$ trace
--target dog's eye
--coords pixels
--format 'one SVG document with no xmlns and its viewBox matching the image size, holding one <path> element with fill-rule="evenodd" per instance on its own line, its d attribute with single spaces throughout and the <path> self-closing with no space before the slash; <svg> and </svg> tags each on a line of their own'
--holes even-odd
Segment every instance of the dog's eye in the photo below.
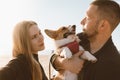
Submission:
<svg viewBox="0 0 120 80">
<path fill-rule="evenodd" d="M 63 27 L 62 30 L 66 30 L 66 27 Z"/>
</svg>

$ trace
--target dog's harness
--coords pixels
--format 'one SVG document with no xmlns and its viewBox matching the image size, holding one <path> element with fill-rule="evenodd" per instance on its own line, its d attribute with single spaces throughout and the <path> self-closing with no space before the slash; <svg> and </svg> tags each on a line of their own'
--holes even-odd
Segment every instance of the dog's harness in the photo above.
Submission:
<svg viewBox="0 0 120 80">
<path fill-rule="evenodd" d="M 64 47 L 68 47 L 72 53 L 73 54 L 77 53 L 79 50 L 79 43 L 76 41 L 69 43 L 59 47 L 60 48 Z"/>
</svg>

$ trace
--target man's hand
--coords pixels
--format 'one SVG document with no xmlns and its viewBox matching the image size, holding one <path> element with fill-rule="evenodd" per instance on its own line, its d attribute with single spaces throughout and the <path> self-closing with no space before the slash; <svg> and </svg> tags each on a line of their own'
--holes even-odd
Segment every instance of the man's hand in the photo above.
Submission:
<svg viewBox="0 0 120 80">
<path fill-rule="evenodd" d="M 84 60 L 80 59 L 80 57 L 83 53 L 83 51 L 79 51 L 79 52 L 75 54 L 70 58 L 65 58 L 67 59 L 63 58 L 60 60 L 59 58 L 60 63 L 62 64 L 62 68 L 66 70 L 68 70 L 74 73 L 79 73 L 81 70 L 83 66 Z"/>
<path fill-rule="evenodd" d="M 74 73 L 79 73 L 81 70 L 83 66 L 84 60 L 80 59 L 80 57 L 84 52 L 83 51 L 79 51 L 79 52 L 75 54 L 70 58 L 65 58 L 60 56 L 56 56 L 56 57 L 54 61 L 53 63 L 52 61 L 52 64 L 56 70 L 68 70 Z"/>
</svg>

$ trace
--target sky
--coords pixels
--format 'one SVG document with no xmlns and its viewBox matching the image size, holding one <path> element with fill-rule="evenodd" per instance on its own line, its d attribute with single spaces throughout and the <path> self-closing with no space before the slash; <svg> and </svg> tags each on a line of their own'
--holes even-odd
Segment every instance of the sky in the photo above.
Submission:
<svg viewBox="0 0 120 80">
<path fill-rule="evenodd" d="M 77 27 L 77 33 L 82 31 L 82 27 L 80 24 L 80 22 L 85 15 L 85 11 L 86 11 L 89 5 L 93 0 L 0 0 L 0 56 L 3 55 L 11 55 L 12 53 L 12 34 L 14 26 L 19 22 L 23 20 L 32 20 L 38 23 L 39 28 L 41 29 L 45 39 L 45 45 L 46 47 L 44 51 L 53 50 L 55 49 L 54 44 L 52 40 L 44 33 L 44 29 L 57 29 L 61 26 L 66 25 L 71 25 L 75 24 Z M 118 49 L 120 50 L 120 24 L 117 29 L 113 32 L 112 37 L 115 44 Z M 120 0 L 116 0 L 119 4 L 120 4 Z"/>
</svg>

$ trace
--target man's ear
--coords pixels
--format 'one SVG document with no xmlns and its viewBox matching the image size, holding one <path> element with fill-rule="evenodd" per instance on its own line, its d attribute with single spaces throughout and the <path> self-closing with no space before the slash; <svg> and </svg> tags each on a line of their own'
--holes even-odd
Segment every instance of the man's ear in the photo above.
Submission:
<svg viewBox="0 0 120 80">
<path fill-rule="evenodd" d="M 104 28 L 105 24 L 105 20 L 101 20 L 99 24 L 99 27 L 100 29 Z"/>
<path fill-rule="evenodd" d="M 55 39 L 57 36 L 56 31 L 51 30 L 47 29 L 44 30 L 45 32 L 50 38 Z"/>
<path fill-rule="evenodd" d="M 101 20 L 101 23 L 100 21 L 98 29 L 100 32 L 107 31 L 111 31 L 111 28 L 109 22 L 106 20 Z"/>
<path fill-rule="evenodd" d="M 102 30 L 106 30 L 106 28 L 107 28 L 109 24 L 107 20 L 101 20 L 99 24 L 99 29 Z"/>
</svg>

